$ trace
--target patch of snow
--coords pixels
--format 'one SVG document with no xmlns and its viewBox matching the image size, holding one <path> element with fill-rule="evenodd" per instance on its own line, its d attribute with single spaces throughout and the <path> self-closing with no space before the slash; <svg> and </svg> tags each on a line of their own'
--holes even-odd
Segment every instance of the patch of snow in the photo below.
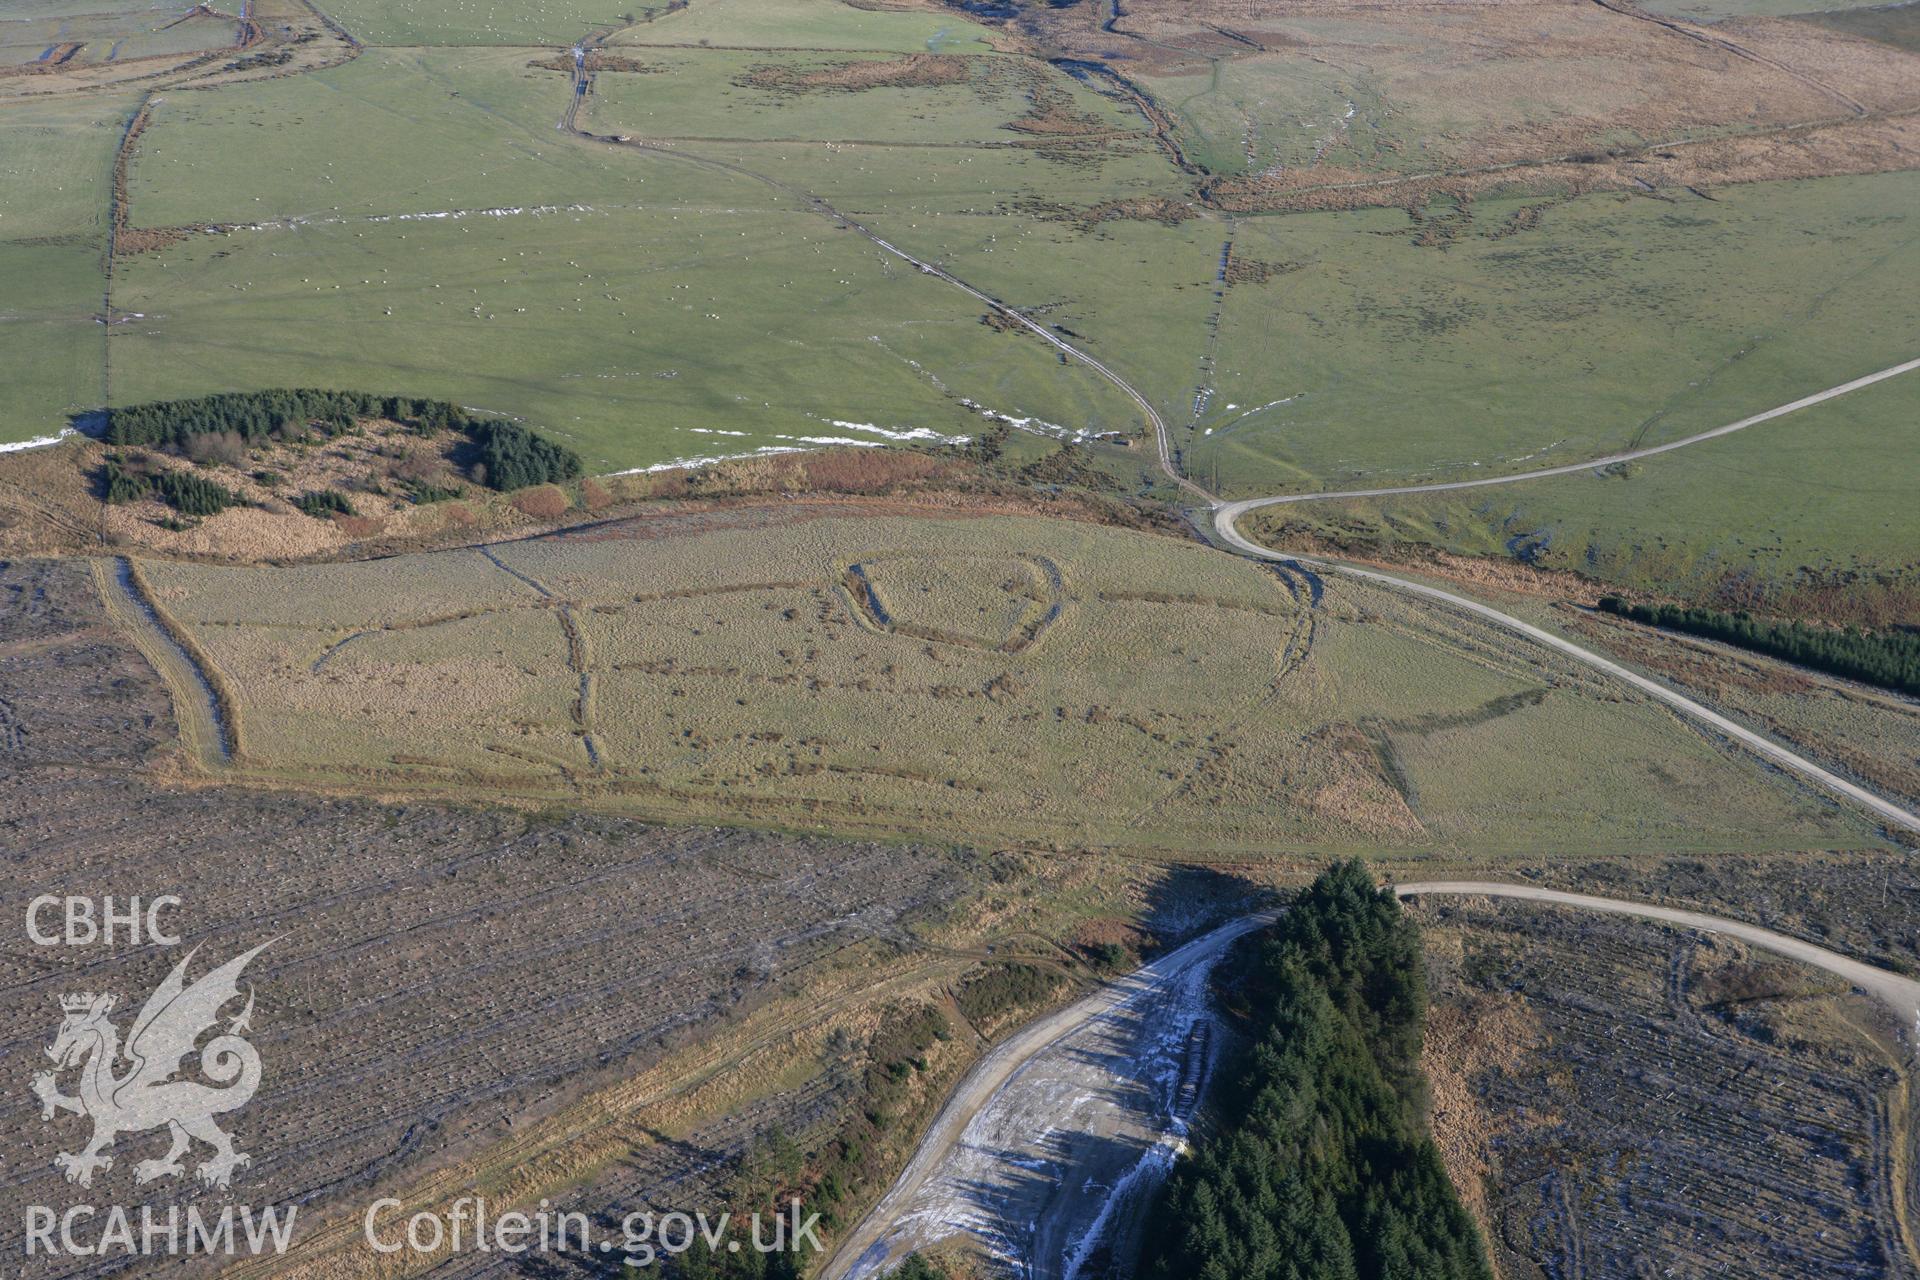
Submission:
<svg viewBox="0 0 1920 1280">
<path fill-rule="evenodd" d="M 522 206 L 416 212 L 340 217 L 296 216 L 245 223 L 232 224 L 224 229 L 235 231 L 255 231 L 349 224 L 404 222 L 455 221 L 473 217 L 506 218 L 524 216 L 538 217 L 564 213 L 594 213 L 603 211 L 598 207 L 586 204 Z M 208 226 L 208 233 L 218 233 L 223 227 Z"/>
<path fill-rule="evenodd" d="M 607 474 L 614 476 L 655 473 L 704 466 L 724 462 L 771 455 L 801 452 L 806 450 L 792 446 L 777 446 L 769 445 L 747 452 L 699 457 L 681 458 L 661 463 L 615 471 Z"/>
<path fill-rule="evenodd" d="M 837 420 L 831 420 L 831 425 L 846 430 L 863 432 L 878 435 L 890 441 L 932 440 L 944 443 L 965 443 L 970 437 L 947 435 L 924 427 L 901 430 L 883 428 L 876 425 Z"/>
<path fill-rule="evenodd" d="M 845 437 L 775 435 L 777 439 L 821 447 L 841 446 L 882 448 L 886 442 Z"/>
<path fill-rule="evenodd" d="M 1224 431 L 1252 417 L 1303 398 L 1307 394 L 1303 392 L 1267 403 L 1239 414 L 1220 425 L 1218 429 Z M 1229 404 L 1225 409 L 1232 410 L 1238 406 Z M 1213 429 L 1209 428 L 1206 434 L 1211 434 Z"/>
<path fill-rule="evenodd" d="M 55 445 L 79 433 L 72 428 L 68 427 L 53 435 L 37 437 L 23 441 L 7 443 L 0 443 L 0 454 L 26 451 Z"/>
<path fill-rule="evenodd" d="M 1014 429 L 1036 434 L 1068 439 L 1079 444 L 1094 438 L 1100 433 L 1084 429 L 1074 429 L 1033 416 L 1017 417 L 997 411 L 968 398 L 961 398 L 960 403 L 965 407 L 990 420 L 1003 423 Z"/>
</svg>

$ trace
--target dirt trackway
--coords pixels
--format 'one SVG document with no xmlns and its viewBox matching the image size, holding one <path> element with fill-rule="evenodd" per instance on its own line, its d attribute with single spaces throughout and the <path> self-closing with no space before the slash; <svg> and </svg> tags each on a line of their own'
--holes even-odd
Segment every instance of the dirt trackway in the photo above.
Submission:
<svg viewBox="0 0 1920 1280">
<path fill-rule="evenodd" d="M 970 1231 L 994 1249 L 1009 1248 L 1003 1225 L 1022 1210 L 1039 1210 L 1027 1226 L 1027 1239 L 1053 1245 L 1018 1258 L 1024 1276 L 1048 1280 L 1068 1274 L 1085 1241 L 1063 1228 L 1093 1226 L 1084 1203 L 1070 1196 L 1034 1197 L 1021 1171 L 1030 1168 L 1031 1154 L 1021 1142 L 988 1148 L 980 1140 L 988 1134 L 1020 1133 L 1004 1120 L 1031 1118 L 1034 1144 L 1045 1144 L 1052 1120 L 1043 1115 L 1050 1087 L 1068 1063 L 1090 1057 L 1078 1038 L 1092 1025 L 1209 970 L 1235 940 L 1277 916 L 1269 911 L 1224 925 L 1086 999 L 1032 1023 L 984 1057 L 956 1088 L 899 1178 L 869 1214 L 848 1234 L 821 1273 L 825 1280 L 864 1280 L 884 1265 L 897 1265 L 907 1252 Z M 1400 884 L 1394 891 L 1402 898 L 1439 895 L 1505 897 L 1632 917 L 1708 934 L 1732 937 L 1837 976 L 1883 1002 L 1920 1038 L 1920 983 L 1807 942 L 1750 924 L 1677 908 L 1500 882 L 1440 881 Z M 1165 1058 L 1094 1056 L 1097 1067 L 1123 1066 L 1131 1075 L 1112 1072 L 1109 1112 L 1134 1106 L 1127 1127 L 1136 1134 L 1167 1126 L 1159 1111 L 1139 1112 L 1161 1100 L 1149 1083 Z M 942 1184 L 970 1189 L 970 1196 L 940 1192 Z M 1086 1127 L 1088 1118 L 1077 1113 L 1061 1125 Z M 1120 1127 L 1111 1115 L 1095 1118 L 1109 1131 Z M 997 1193 L 1012 1203 L 990 1207 L 984 1202 Z"/>
<path fill-rule="evenodd" d="M 1267 506 L 1316 501 L 1411 495 L 1486 487 L 1581 473 L 1665 453 L 1746 429 L 1920 368 L 1919 357 L 1729 424 L 1659 445 L 1542 469 L 1462 481 L 1392 487 L 1268 496 L 1231 502 L 1217 508 L 1216 518 L 1236 519 L 1247 511 Z"/>
<path fill-rule="evenodd" d="M 578 105 L 591 89 L 593 73 L 586 68 L 585 51 L 600 46 L 607 36 L 603 33 L 582 42 L 574 51 L 575 65 L 572 98 L 556 127 L 584 140 L 672 157 L 703 167 L 734 173 L 781 191 L 803 202 L 817 213 L 859 234 L 877 247 L 923 273 L 965 293 L 1032 332 L 1064 354 L 1089 367 L 1134 402 L 1152 428 L 1163 472 L 1186 492 L 1212 506 L 1218 502 L 1213 495 L 1180 474 L 1171 459 L 1168 427 L 1148 398 L 1133 385 L 1090 354 L 1070 344 L 1047 327 L 939 267 L 895 245 L 853 217 L 842 212 L 819 195 L 731 161 L 718 160 L 646 140 L 595 134 L 578 127 Z"/>
<path fill-rule="evenodd" d="M 1850 782 L 1691 699 L 1580 646 L 1502 612 L 1457 595 L 1391 575 L 1326 559 L 1277 553 L 1239 534 L 1234 524 L 1244 512 L 1264 506 L 1305 501 L 1442 491 L 1509 483 L 1572 473 L 1671 451 L 1756 425 L 1920 367 L 1918 358 L 1722 427 L 1658 446 L 1559 467 L 1469 481 L 1397 488 L 1273 496 L 1226 503 L 1181 473 L 1172 462 L 1169 428 L 1145 395 L 1108 366 L 1039 323 L 944 270 L 900 248 L 814 194 L 741 166 L 637 141 L 626 142 L 585 132 L 577 126 L 577 106 L 592 82 L 583 53 L 605 40 L 604 32 L 580 45 L 569 104 L 557 127 L 585 140 L 635 148 L 746 176 L 801 198 L 818 212 L 858 233 L 886 252 L 1009 317 L 1060 351 L 1089 367 L 1135 402 L 1153 431 L 1161 469 L 1179 488 L 1208 505 L 1223 541 L 1253 558 L 1307 565 L 1327 572 L 1359 577 L 1473 612 L 1504 628 L 1543 643 L 1580 662 L 1621 679 L 1758 753 L 1766 760 L 1865 807 L 1892 825 L 1920 834 L 1919 816 Z"/>
<path fill-rule="evenodd" d="M 1147 397 L 1113 369 L 1017 310 L 887 240 L 816 195 L 742 166 L 638 141 L 622 141 L 581 131 L 573 118 L 592 76 L 579 56 L 567 111 L 557 127 L 584 140 L 633 148 L 754 179 L 803 200 L 817 212 L 857 232 L 885 252 L 1006 315 L 1063 353 L 1085 364 L 1126 395 L 1139 408 L 1153 432 L 1162 471 L 1184 491 L 1208 505 L 1221 540 L 1250 557 L 1305 566 L 1366 580 L 1468 611 L 1632 685 L 1757 753 L 1764 759 L 1860 805 L 1895 827 L 1920 834 L 1920 816 L 1851 782 L 1672 689 L 1552 633 L 1474 600 L 1414 581 L 1328 559 L 1276 552 L 1249 539 L 1235 528 L 1238 517 L 1256 507 L 1300 501 L 1424 492 L 1508 483 L 1576 472 L 1674 450 L 1756 425 L 1920 367 L 1917 358 L 1726 426 L 1651 448 L 1533 472 L 1461 482 L 1404 488 L 1276 496 L 1225 502 L 1180 473 L 1172 460 L 1169 429 Z"/>
</svg>

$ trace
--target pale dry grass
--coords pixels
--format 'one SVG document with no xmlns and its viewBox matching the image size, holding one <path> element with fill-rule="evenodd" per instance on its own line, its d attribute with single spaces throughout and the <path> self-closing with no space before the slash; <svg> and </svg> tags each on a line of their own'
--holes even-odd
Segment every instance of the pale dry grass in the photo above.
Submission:
<svg viewBox="0 0 1920 1280">
<path fill-rule="evenodd" d="M 948 637 L 985 648 L 1005 647 L 1016 642 L 1024 622 L 1044 616 L 1058 602 L 1042 567 L 1015 557 L 904 556 L 875 558 L 856 567 L 856 580 L 865 584 L 873 605 L 893 626 L 909 633 Z"/>
<path fill-rule="evenodd" d="M 1810 809 L 1744 759 L 1700 741 L 1659 710 L 1464 620 L 1431 617 L 1370 589 L 1340 585 L 1310 609 L 1305 588 L 1199 545 L 1099 526 L 1023 518 L 929 518 L 867 506 L 835 519 L 829 506 L 667 516 L 472 550 L 269 571 L 151 564 L 156 596 L 232 683 L 250 729 L 244 773 L 278 781 L 573 803 L 659 816 L 984 840 L 1013 845 L 1216 852 L 1474 847 L 1479 854 L 1579 842 L 1581 847 L 1854 844 L 1867 837 L 1838 812 Z M 1560 752 L 1577 768 L 1542 771 L 1541 752 Z M 866 601 L 853 567 L 870 565 L 877 588 Z"/>
</svg>

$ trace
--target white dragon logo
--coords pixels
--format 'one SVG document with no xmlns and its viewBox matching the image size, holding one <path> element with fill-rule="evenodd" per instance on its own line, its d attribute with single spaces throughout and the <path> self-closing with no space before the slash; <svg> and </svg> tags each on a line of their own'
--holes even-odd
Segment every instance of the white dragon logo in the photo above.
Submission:
<svg viewBox="0 0 1920 1280">
<path fill-rule="evenodd" d="M 119 1031 L 108 1017 L 117 1002 L 114 995 L 87 993 L 60 997 L 65 1017 L 48 1054 L 57 1070 L 39 1072 L 31 1083 L 47 1121 L 63 1110 L 94 1119 L 92 1139 L 80 1153 L 60 1153 L 53 1161 L 69 1182 L 88 1188 L 96 1171 L 110 1170 L 114 1162 L 106 1152 L 118 1135 L 167 1127 L 173 1143 L 164 1158 L 139 1161 L 134 1170 L 138 1184 L 183 1174 L 181 1159 L 196 1138 L 216 1153 L 196 1166 L 196 1177 L 209 1187 L 228 1188 L 235 1170 L 252 1162 L 213 1121 L 214 1116 L 241 1108 L 253 1097 L 262 1076 L 259 1054 L 240 1034 L 250 1029 L 253 995 L 226 1030 L 199 1049 L 200 1072 L 221 1087 L 174 1078 L 203 1032 L 217 1024 L 221 1008 L 239 995 L 238 979 L 243 968 L 269 944 L 263 944 L 231 960 L 189 986 L 184 977 L 195 952 L 190 951 L 146 1001 L 132 1026 L 123 1052 Z M 81 1066 L 77 1098 L 59 1093 L 56 1073 Z M 123 1056 L 131 1065 L 121 1074 L 114 1073 Z"/>
</svg>

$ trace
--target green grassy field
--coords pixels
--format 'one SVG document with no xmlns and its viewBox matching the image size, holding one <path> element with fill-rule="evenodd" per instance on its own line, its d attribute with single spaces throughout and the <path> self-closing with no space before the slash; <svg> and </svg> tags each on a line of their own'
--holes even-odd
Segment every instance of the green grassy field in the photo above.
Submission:
<svg viewBox="0 0 1920 1280">
<path fill-rule="evenodd" d="M 837 440 L 959 437 L 986 425 L 960 396 L 1005 412 L 1065 423 L 1125 429 L 1134 417 L 1115 392 L 1082 370 L 1062 369 L 1046 349 L 981 325 L 978 312 L 863 241 L 800 214 L 712 208 L 699 214 L 645 210 L 316 227 L 246 236 L 233 248 L 211 237 L 123 269 L 119 305 L 155 316 L 115 335 L 115 391 L 128 402 L 220 390 L 308 384 L 394 387 L 525 417 L 579 449 L 593 470 L 608 471 L 684 458 Z"/>
<path fill-rule="evenodd" d="M 1670 674 L 1712 695 L 1720 706 L 1816 759 L 1846 769 L 1884 794 L 1911 804 L 1920 802 L 1920 762 L 1911 745 L 1920 738 L 1920 704 L 1913 699 L 1781 663 L 1738 649 L 1593 613 L 1580 618 L 1573 628 L 1577 637 L 1649 670 Z M 1553 624 L 1566 627 L 1570 616 L 1564 608 Z"/>
<path fill-rule="evenodd" d="M 8 6 L 6 21 L 57 20 L 90 16 L 114 16 L 128 18 L 154 11 L 154 6 L 147 0 L 13 0 Z M 192 5 L 182 2 L 177 13 L 185 13 Z"/>
<path fill-rule="evenodd" d="M 107 228 L 113 156 L 135 102 L 130 97 L 116 96 L 12 103 L 0 112 L 0 242 L 58 239 L 99 244 Z"/>
<path fill-rule="evenodd" d="M 82 246 L 0 246 L 0 344 L 5 347 L 6 393 L 0 397 L 0 440 L 37 438 L 57 433 L 67 425 L 69 415 L 98 407 L 104 399 L 106 329 L 99 322 L 101 289 L 100 250 Z"/>
<path fill-rule="evenodd" d="M 596 31 L 622 24 L 625 14 L 641 17 L 665 7 L 660 5 L 594 0 L 416 0 L 400 5 L 377 0 L 341 0 L 327 5 L 325 11 L 365 44 L 377 46 L 513 46 L 570 45 Z"/>
<path fill-rule="evenodd" d="M 492 547 L 514 577 L 471 550 L 352 565 L 248 571 L 154 562 L 143 569 L 162 606 L 237 692 L 241 774 L 268 780 L 544 797 L 656 815 L 1035 844 L 1057 843 L 1204 854 L 1353 849 L 1488 854 L 1848 846 L 1871 839 L 1838 810 L 1700 737 L 1660 709 L 1463 620 L 1426 614 L 1387 594 L 1337 583 L 1321 603 L 1252 564 L 1177 540 L 1038 519 L 912 519 L 821 506 L 677 521 Z"/>
<path fill-rule="evenodd" d="M 1864 603 L 1873 596 L 1920 591 L 1920 511 L 1902 497 L 1920 491 L 1920 461 L 1911 442 L 1917 393 L 1909 374 L 1726 437 L 1621 467 L 1480 490 L 1269 509 L 1256 518 L 1267 527 L 1286 522 L 1349 536 L 1390 536 L 1475 555 L 1521 554 L 1542 567 L 1577 571 L 1605 582 L 1739 604 L 1779 603 L 1844 585 Z"/>
<path fill-rule="evenodd" d="M 553 134 L 568 79 L 530 66 L 535 50 L 375 50 L 336 70 L 167 103 L 149 130 L 134 172 L 134 205 L 146 226 L 287 218 L 307 225 L 184 247 L 124 268 L 127 306 L 170 298 L 166 325 L 122 345 L 125 398 L 176 393 L 220 369 L 226 386 L 281 385 L 293 374 L 347 378 L 373 347 L 381 352 L 366 371 L 518 413 L 573 434 L 596 464 L 615 469 L 713 453 L 662 435 L 648 416 L 680 427 L 748 433 L 736 449 L 789 444 L 773 435 L 822 435 L 820 418 L 957 434 L 975 420 L 953 397 L 1088 432 L 1138 427 L 1123 398 L 1032 340 L 975 332 L 982 308 L 802 213 L 766 220 L 750 211 L 799 209 L 796 196 L 676 158 L 581 144 Z M 882 99 L 859 117 L 904 140 L 985 141 L 985 146 L 826 149 L 769 142 L 746 150 L 704 145 L 698 151 L 849 202 L 848 213 L 899 215 L 899 230 L 978 265 L 1016 301 L 1079 321 L 1068 295 L 1038 294 L 1030 283 L 1106 291 L 1117 310 L 1130 280 L 1100 268 L 1108 246 L 1041 219 L 956 221 L 959 211 L 991 212 L 1019 189 L 1098 197 L 1163 179 L 1163 163 L 1137 146 L 1103 147 L 1092 170 L 1007 145 L 1036 78 L 1093 128 L 1128 127 L 1124 112 L 1065 76 L 1003 59 L 981 59 L 972 85 L 776 94 L 731 83 L 754 65 L 831 65 L 817 56 L 660 51 L 661 74 L 603 73 L 589 127 L 651 136 L 646 117 L 657 112 L 687 131 L 730 130 L 747 140 L 826 128 L 848 100 Z M 550 338 L 496 335 L 440 327 L 445 298 L 374 334 L 348 296 L 383 270 L 387 278 L 488 279 L 483 307 L 497 316 L 550 314 L 549 294 L 586 309 Z M 494 227 L 533 219 L 424 219 L 337 229 L 333 219 L 578 205 L 519 234 Z M 262 169 L 255 150 L 267 139 L 311 136 L 318 128 L 339 141 Z M 620 287 L 579 295 L 580 276 L 483 270 L 504 256 L 514 268 L 565 261 Z M 270 288 L 289 341 L 265 341 L 246 317 Z M 912 302 L 912 318 L 886 319 L 892 303 L 868 308 L 862 286 L 880 280 Z M 1114 230 L 1146 264 L 1153 239 L 1131 224 Z M 716 355 L 772 335 L 781 341 L 736 364 Z M 808 367 L 774 382 L 783 347 Z M 922 105 L 912 120 L 884 108 L 908 94 Z M 677 275 L 641 298 L 637 273 Z M 1184 254 L 1192 281 L 1205 279 L 1202 246 Z M 845 361 L 811 354 L 845 333 Z M 641 264 L 636 244 L 672 245 Z M 1167 385 L 1176 389 L 1189 371 L 1171 363 Z M 631 304 L 593 309 L 610 292 Z"/>
<path fill-rule="evenodd" d="M 764 172 L 823 196 L 873 229 L 1068 336 L 1078 346 L 1120 370 L 1173 422 L 1185 419 L 1202 367 L 1224 228 L 1208 219 L 1170 225 L 1125 218 L 1085 226 L 1073 213 L 1119 198 L 1180 196 L 1179 174 L 1138 131 L 1131 140 L 1064 154 L 1029 149 L 883 146 L 804 150 L 776 143 L 703 143 L 690 149 Z"/>
<path fill-rule="evenodd" d="M 115 395 L 122 403 L 198 392 L 310 383 L 404 388 L 524 416 L 576 444 L 596 471 L 828 441 L 956 437 L 980 430 L 979 406 L 1080 431 L 1132 430 L 1138 416 L 1113 388 L 1037 343 L 986 328 L 980 305 L 804 209 L 798 197 L 760 182 L 662 156 L 577 142 L 552 130 L 568 78 L 529 66 L 534 50 L 374 50 L 340 69 L 166 103 L 144 137 L 132 197 L 143 225 L 253 224 L 224 237 L 206 236 L 121 264 L 116 304 L 155 318 L 115 335 Z M 266 171 L 254 162 L 261 137 L 322 129 L 339 141 Z"/>
<path fill-rule="evenodd" d="M 958 12 L 858 7 L 835 0 L 711 0 L 676 12 L 660 14 L 655 21 L 616 34 L 612 44 L 679 44 L 724 47 L 957 53 L 982 53 L 991 48 L 989 31 Z"/>
<path fill-rule="evenodd" d="M 166 226 L 212 222 L 401 215 L 532 206 L 768 202 L 755 183 L 642 163 L 572 141 L 554 129 L 568 96 L 568 76 L 528 65 L 553 56 L 549 49 L 375 49 L 336 69 L 204 93 L 172 95 L 156 109 L 129 178 L 133 209 L 139 226 Z"/>
<path fill-rule="evenodd" d="M 635 51 L 648 72 L 610 72 L 599 75 L 590 107 L 592 128 L 599 133 L 628 133 L 650 139 L 815 142 L 871 141 L 949 147 L 983 144 L 1013 145 L 1023 136 L 1007 127 L 1028 111 L 1035 91 L 1060 93 L 1084 132 L 1139 132 L 1139 121 L 1114 102 L 1039 64 L 998 56 L 967 57 L 963 65 L 969 78 L 963 83 L 859 88 L 758 86 L 747 78 L 754 74 L 816 75 L 851 65 L 899 65 L 885 53 L 843 54 L 672 48 Z M 912 172 L 899 172 L 900 181 L 912 181 Z"/>
<path fill-rule="evenodd" d="M 140 320 L 69 343 L 55 335 L 98 310 L 78 253 L 21 240 L 101 237 L 113 147 L 130 99 L 16 106 L 0 122 L 0 233 L 27 256 L 0 286 L 0 312 L 47 349 L 0 417 L 7 438 L 40 436 L 109 393 L 93 359 L 110 343 L 115 402 L 312 382 L 429 393 L 517 415 L 570 441 L 601 472 L 834 441 L 940 440 L 978 431 L 981 407 L 1069 432 L 1138 431 L 1138 415 L 1116 390 L 1030 336 L 982 324 L 984 306 L 832 224 L 810 194 L 1028 314 L 1114 367 L 1159 407 L 1188 473 L 1225 495 L 1415 483 L 1567 462 L 1716 426 L 1910 357 L 1920 314 L 1913 290 L 1920 178 L 1908 173 L 1670 191 L 1266 216 L 1191 216 L 1193 190 L 1131 103 L 1036 59 L 994 50 L 986 28 L 945 12 L 859 8 L 832 0 L 705 0 L 686 9 L 600 14 L 563 2 L 512 11 L 482 0 L 440 0 L 402 10 L 347 4 L 338 16 L 376 48 L 324 71 L 162 97 L 130 167 L 131 225 L 195 233 L 117 265 L 114 305 Z M 1535 101 L 1457 101 L 1444 91 L 1458 67 L 1421 68 L 1416 26 L 1458 34 L 1451 16 L 1388 21 L 1379 74 L 1278 46 L 1257 58 L 1176 58 L 1139 67 L 1193 156 L 1222 172 L 1307 163 L 1404 170 L 1503 118 L 1522 131 L 1597 108 L 1575 85 Z M 1562 535 L 1637 581 L 1673 572 L 1696 584 L 1729 562 L 1717 498 L 1664 550 Z M 1850 550 L 1830 514 L 1779 505 L 1777 566 L 1884 567 L 1907 532 L 1896 519 Z M 571 94 L 561 43 L 593 24 L 619 26 L 580 122 L 659 149 L 584 141 L 555 128 Z M 825 82 L 933 51 L 954 54 L 927 83 L 854 89 Z M 1315 17 L 1286 26 L 1311 48 L 1349 49 L 1373 29 L 1360 19 Z M 1119 201 L 1159 202 L 1167 220 L 1088 216 Z M 1725 480 L 1730 511 L 1769 501 L 1766 483 Z M 1487 544 L 1455 526 L 1443 541 Z"/>
<path fill-rule="evenodd" d="M 855 9 L 832 0 L 713 0 L 675 12 L 665 3 L 597 3 L 593 0 L 534 0 L 530 3 L 507 3 L 503 0 L 422 0 L 398 6 L 380 0 L 338 0 L 327 11 L 366 44 L 381 46 L 517 46 L 568 45 L 595 32 L 618 31 L 618 42 L 679 43 L 695 45 L 959 52 L 985 51 L 984 30 L 960 14 Z"/>
<path fill-rule="evenodd" d="M 0 444 L 52 435 L 65 426 L 70 413 L 98 408 L 105 400 L 105 329 L 99 322 L 105 289 L 104 265 L 113 156 L 134 103 L 118 96 L 11 104 L 0 112 L 0 346 L 4 346 L 4 395 L 0 395 Z"/>
<path fill-rule="evenodd" d="M 1419 244 L 1422 228 L 1394 209 L 1250 219 L 1240 223 L 1235 252 L 1295 267 L 1266 283 L 1230 289 L 1221 322 L 1218 394 L 1187 445 L 1190 468 L 1232 495 L 1411 484 L 1553 465 L 1709 429 L 1913 357 L 1920 299 L 1902 283 L 1920 269 L 1920 175 L 1891 175 L 1727 187 L 1710 201 L 1678 193 L 1669 200 L 1598 194 L 1562 203 L 1481 201 L 1443 247 Z M 1539 208 L 1538 224 L 1512 230 L 1526 208 Z"/>
<path fill-rule="evenodd" d="M 1920 7 L 1907 3 L 1829 9 L 1798 16 L 1815 24 L 1843 34 L 1879 41 L 1910 53 L 1920 53 Z"/>
</svg>

